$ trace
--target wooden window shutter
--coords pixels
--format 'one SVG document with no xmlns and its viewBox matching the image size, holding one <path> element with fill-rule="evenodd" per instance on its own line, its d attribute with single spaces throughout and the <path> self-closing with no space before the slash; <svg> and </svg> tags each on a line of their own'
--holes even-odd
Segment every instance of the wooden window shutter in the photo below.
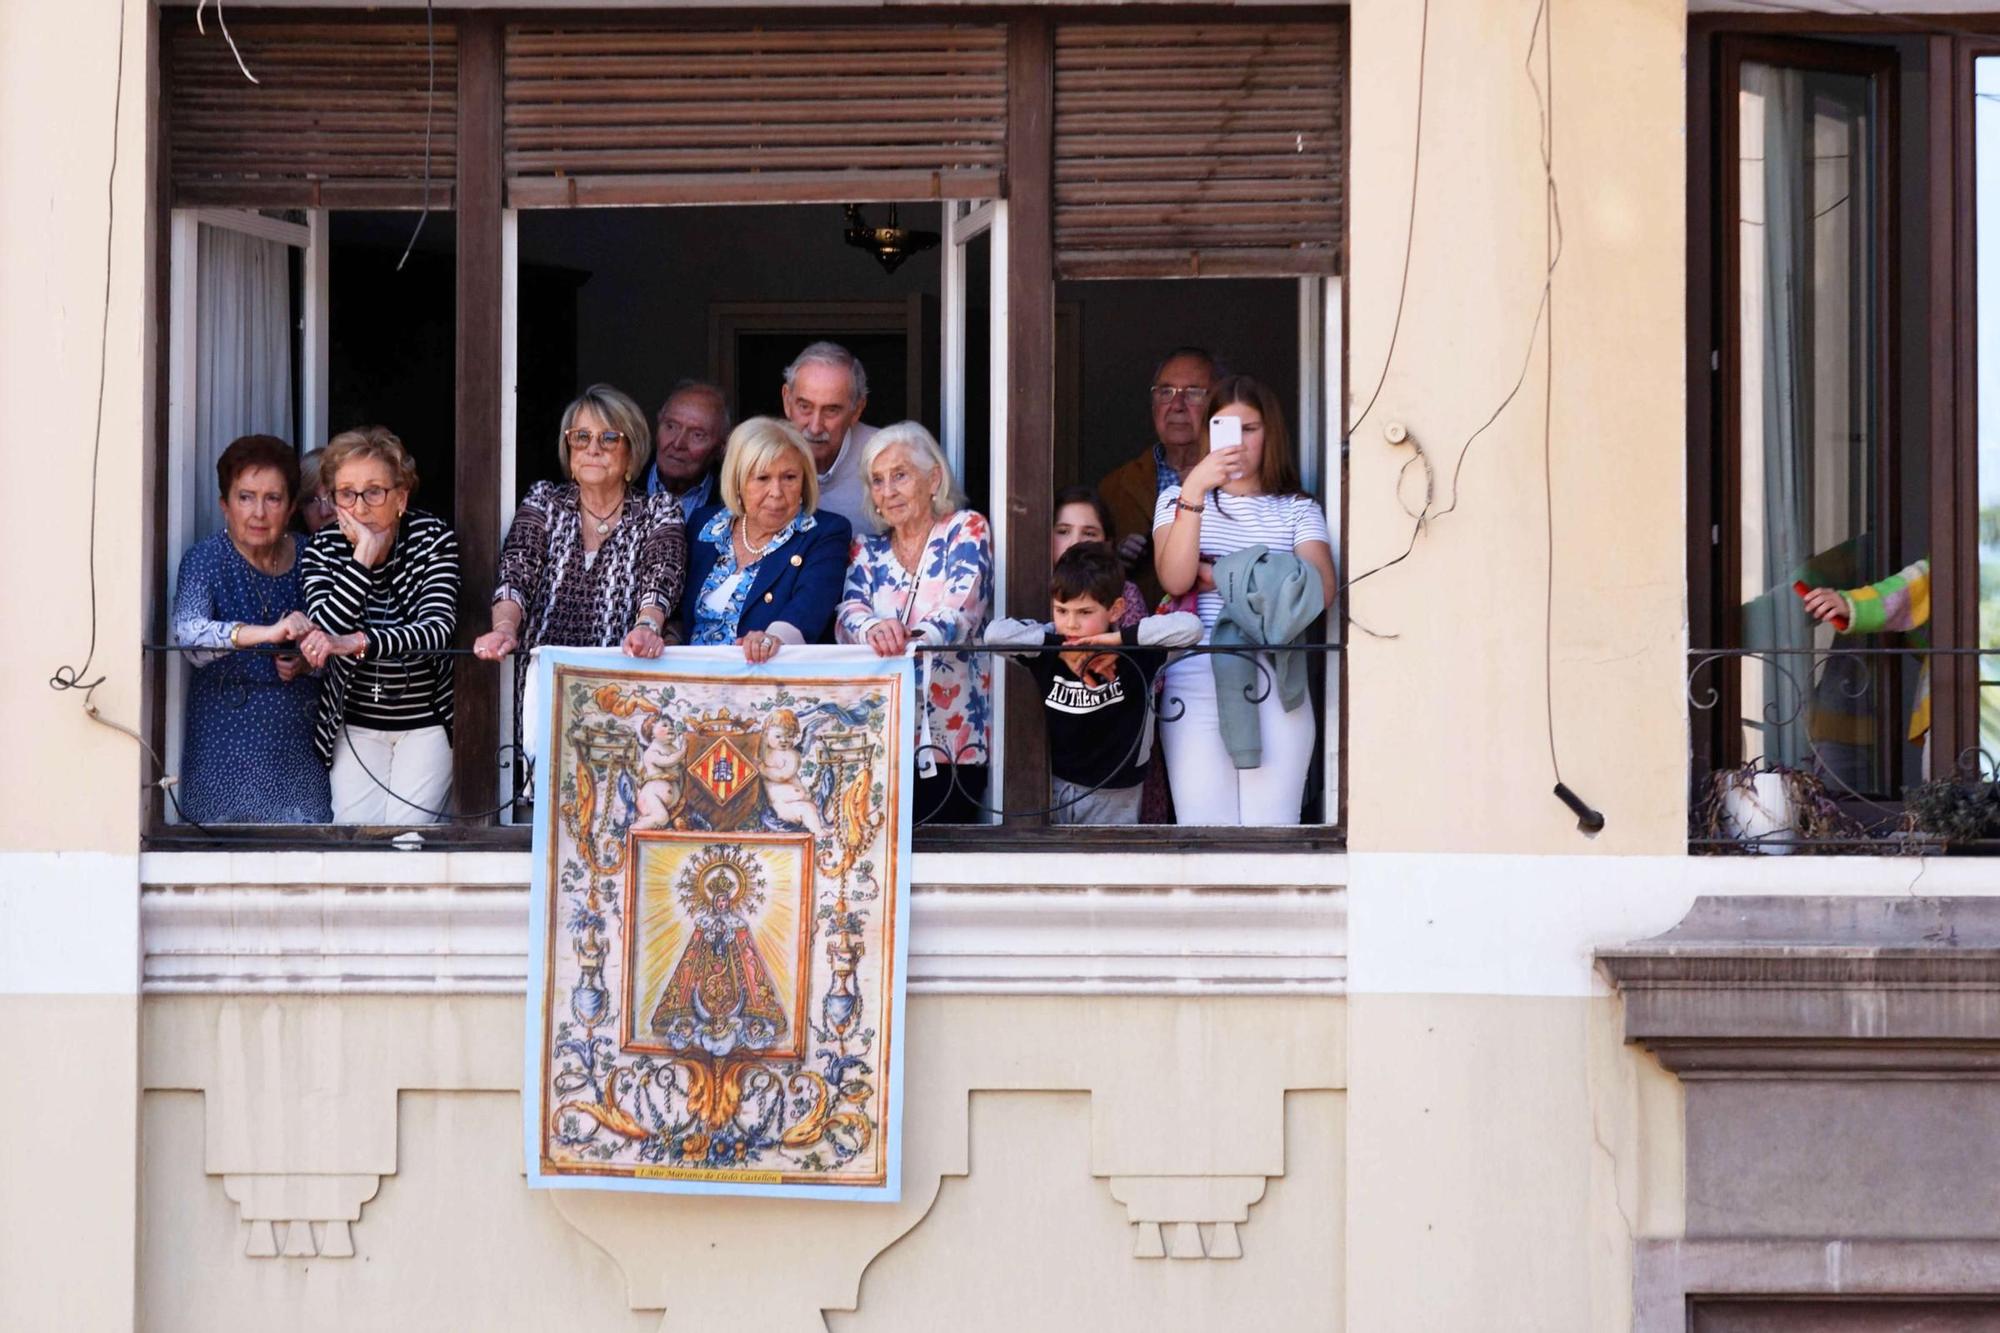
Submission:
<svg viewBox="0 0 2000 1333">
<path fill-rule="evenodd" d="M 1337 271 L 1343 221 L 1342 140 L 1344 40 L 1338 21 L 1218 21 L 1202 23 L 1058 24 L 1055 39 L 1054 140 L 1054 238 L 1057 274 L 1066 278 L 1331 275 Z"/>
<path fill-rule="evenodd" d="M 213 19 L 201 34 L 189 15 L 163 17 L 169 162 L 173 204 L 252 207 L 423 207 L 427 108 L 429 102 L 430 207 L 450 208 L 455 176 L 457 47 L 455 27 L 447 21 L 435 23 L 435 97 L 430 97 L 429 51 L 424 23 L 271 22 L 236 17 L 229 30 L 257 84 L 247 81 Z"/>
<path fill-rule="evenodd" d="M 1004 27 L 990 24 L 899 24 L 875 19 L 865 26 L 692 28 L 670 27 L 513 24 L 506 34 L 504 151 L 509 206 L 886 201 L 998 195 L 1005 158 L 1006 48 Z"/>
</svg>

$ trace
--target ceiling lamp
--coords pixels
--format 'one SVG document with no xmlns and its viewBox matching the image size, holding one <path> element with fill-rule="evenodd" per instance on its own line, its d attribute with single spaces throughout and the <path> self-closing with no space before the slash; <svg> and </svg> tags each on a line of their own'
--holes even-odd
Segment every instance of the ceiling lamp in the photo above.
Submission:
<svg viewBox="0 0 2000 1333">
<path fill-rule="evenodd" d="M 889 205 L 887 226 L 878 227 L 868 226 L 860 205 L 848 204 L 844 209 L 847 225 L 845 236 L 846 243 L 871 253 L 888 273 L 893 273 L 910 256 L 936 247 L 941 239 L 938 233 L 904 228 L 899 225 L 897 205 Z"/>
</svg>

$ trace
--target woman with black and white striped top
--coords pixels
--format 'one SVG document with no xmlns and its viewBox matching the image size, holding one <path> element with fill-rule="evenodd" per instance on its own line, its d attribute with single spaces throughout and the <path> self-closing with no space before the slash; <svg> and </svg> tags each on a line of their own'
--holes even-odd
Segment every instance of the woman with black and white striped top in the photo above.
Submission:
<svg viewBox="0 0 2000 1333">
<path fill-rule="evenodd" d="M 405 825 L 437 822 L 449 793 L 451 772 L 452 668 L 448 657 L 421 654 L 448 647 L 454 634 L 460 577 L 457 537 L 444 521 L 408 506 L 419 477 L 399 438 L 381 426 L 346 431 L 331 440 L 322 458 L 322 482 L 336 521 L 313 536 L 303 555 L 304 594 L 315 629 L 299 646 L 312 667 L 324 670 L 314 745 L 329 768 L 335 823 Z"/>
</svg>

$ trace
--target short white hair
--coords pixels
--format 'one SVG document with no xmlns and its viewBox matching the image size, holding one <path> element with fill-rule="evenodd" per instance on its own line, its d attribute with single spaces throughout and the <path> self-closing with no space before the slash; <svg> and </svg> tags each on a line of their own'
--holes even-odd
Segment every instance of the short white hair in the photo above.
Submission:
<svg viewBox="0 0 2000 1333">
<path fill-rule="evenodd" d="M 891 448 L 905 448 L 919 465 L 934 468 L 939 476 L 939 484 L 932 498 L 931 507 L 934 516 L 941 517 L 956 511 L 963 503 L 964 497 L 958 486 L 948 459 L 935 437 L 919 422 L 906 420 L 881 429 L 868 440 L 861 451 L 860 468 L 864 484 L 864 505 L 867 517 L 877 531 L 885 530 L 886 524 L 875 504 L 869 476 L 875 461 Z"/>
<path fill-rule="evenodd" d="M 786 388 L 792 388 L 798 371 L 805 365 L 816 363 L 847 371 L 850 376 L 854 401 L 848 405 L 850 409 L 867 398 L 867 376 L 861 360 L 847 349 L 835 342 L 823 340 L 812 343 L 803 349 L 783 373 L 783 382 Z"/>
</svg>

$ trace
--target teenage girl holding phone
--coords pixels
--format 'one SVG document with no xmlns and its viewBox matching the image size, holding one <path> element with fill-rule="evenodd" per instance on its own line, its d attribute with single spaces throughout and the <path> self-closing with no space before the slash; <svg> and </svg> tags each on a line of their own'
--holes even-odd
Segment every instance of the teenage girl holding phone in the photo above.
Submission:
<svg viewBox="0 0 2000 1333">
<path fill-rule="evenodd" d="M 1223 608 L 1213 577 L 1215 561 L 1255 545 L 1295 554 L 1318 572 L 1325 604 L 1330 606 L 1336 589 L 1330 534 L 1324 511 L 1301 487 L 1280 400 L 1267 386 L 1249 376 L 1230 376 L 1214 386 L 1201 442 L 1204 453 L 1180 485 L 1161 492 L 1154 516 L 1155 569 L 1165 592 L 1177 596 L 1193 591 L 1207 644 Z M 1178 822 L 1189 825 L 1297 824 L 1316 733 L 1314 711 L 1309 705 L 1286 712 L 1272 688 L 1256 706 L 1262 738 L 1262 760 L 1257 768 L 1236 770 L 1223 740 L 1210 657 L 1195 653 L 1169 666 L 1164 677 L 1168 704 L 1161 734 Z"/>
</svg>

